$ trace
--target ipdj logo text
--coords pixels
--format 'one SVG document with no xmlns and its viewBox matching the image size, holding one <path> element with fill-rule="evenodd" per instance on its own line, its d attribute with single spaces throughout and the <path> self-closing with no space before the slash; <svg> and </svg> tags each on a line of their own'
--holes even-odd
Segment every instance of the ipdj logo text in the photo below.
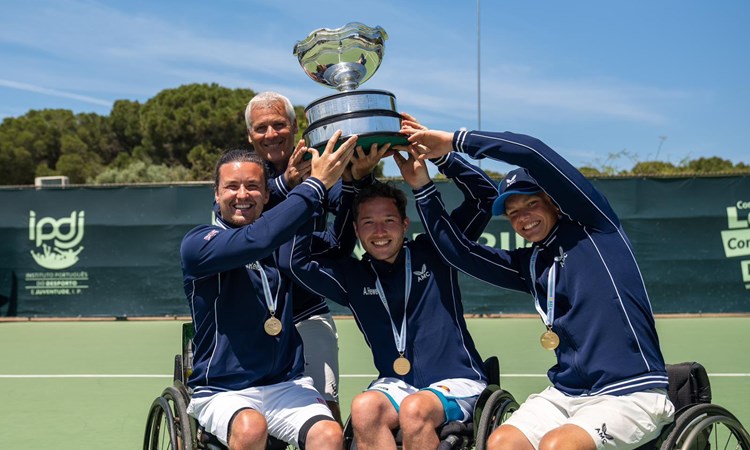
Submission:
<svg viewBox="0 0 750 450">
<path fill-rule="evenodd" d="M 30 211 L 29 220 L 29 238 L 34 244 L 38 251 L 31 250 L 31 254 L 37 264 L 46 269 L 59 270 L 71 267 L 79 260 L 78 255 L 83 250 L 83 246 L 79 246 L 84 236 L 84 211 L 77 212 L 73 211 L 70 216 L 57 219 L 49 217 L 37 218 L 36 211 Z"/>
</svg>

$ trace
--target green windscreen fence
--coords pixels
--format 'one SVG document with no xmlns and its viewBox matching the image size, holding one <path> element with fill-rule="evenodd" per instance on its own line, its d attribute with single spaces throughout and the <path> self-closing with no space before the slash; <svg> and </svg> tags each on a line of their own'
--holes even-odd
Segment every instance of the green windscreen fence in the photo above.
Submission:
<svg viewBox="0 0 750 450">
<path fill-rule="evenodd" d="M 0 316 L 153 316 L 189 314 L 181 277 L 179 248 L 182 237 L 191 227 L 212 221 L 213 190 L 210 184 L 158 186 L 78 187 L 60 189 L 0 188 Z M 696 178 L 622 178 L 594 180 L 616 210 L 633 245 L 656 313 L 750 313 L 750 176 Z M 466 313 L 535 313 L 532 299 L 528 295 L 502 290 L 463 276 L 461 280 Z M 493 217 L 480 242 L 507 250 L 528 244 L 513 232 L 507 219 Z M 436 182 L 448 209 L 458 206 L 463 197 L 451 182 Z M 408 214 L 412 221 L 410 236 L 423 230 L 411 198 Z M 343 309 L 333 306 L 334 312 L 347 313 Z M 398 186 L 410 192 L 405 183 Z"/>
</svg>

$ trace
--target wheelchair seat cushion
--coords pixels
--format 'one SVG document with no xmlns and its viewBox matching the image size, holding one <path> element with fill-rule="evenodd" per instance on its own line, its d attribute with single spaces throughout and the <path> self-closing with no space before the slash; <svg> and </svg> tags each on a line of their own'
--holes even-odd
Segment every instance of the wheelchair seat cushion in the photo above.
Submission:
<svg viewBox="0 0 750 450">
<path fill-rule="evenodd" d="M 710 403 L 712 398 L 710 384 L 706 370 L 702 365 L 696 362 L 684 362 L 676 364 L 668 364 L 667 369 L 669 381 L 668 394 L 670 399 L 674 405 L 677 412 L 688 406 L 698 403 Z"/>
</svg>

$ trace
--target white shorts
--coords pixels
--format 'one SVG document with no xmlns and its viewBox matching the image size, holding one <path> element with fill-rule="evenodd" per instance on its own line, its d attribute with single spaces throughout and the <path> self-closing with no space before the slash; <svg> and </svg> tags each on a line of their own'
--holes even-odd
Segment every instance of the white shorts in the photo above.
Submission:
<svg viewBox="0 0 750 450">
<path fill-rule="evenodd" d="M 230 421 L 237 411 L 247 408 L 257 411 L 263 415 L 267 421 L 269 434 L 283 441 L 299 447 L 298 440 L 300 429 L 314 416 L 325 416 L 333 420 L 331 413 L 321 396 L 314 388 L 310 377 L 302 377 L 295 380 L 262 387 L 253 387 L 238 391 L 220 392 L 209 397 L 193 398 L 188 407 L 188 413 L 195 417 L 206 430 L 217 437 L 223 444 L 227 445 L 228 429 Z"/>
<path fill-rule="evenodd" d="M 455 421 L 466 422 L 472 418 L 474 404 L 486 386 L 485 382 L 458 378 L 439 381 L 425 388 L 419 389 L 397 378 L 385 377 L 373 381 L 367 389 L 369 391 L 379 391 L 385 394 L 398 412 L 400 405 L 406 397 L 419 391 L 427 390 L 436 394 L 442 403 L 446 418 L 444 422 Z"/>
<path fill-rule="evenodd" d="M 311 377 L 315 388 L 322 394 L 325 400 L 338 403 L 339 368 L 338 361 L 338 336 L 334 321 L 330 313 L 315 315 L 296 324 L 297 329 L 303 341 L 305 362 L 304 375 Z"/>
<path fill-rule="evenodd" d="M 607 395 L 575 397 L 566 395 L 553 387 L 549 387 L 538 394 L 532 394 L 504 424 L 512 425 L 522 431 L 534 447 L 538 448 L 542 437 L 548 432 L 565 424 L 577 425 L 589 433 L 598 448 L 615 447 L 619 450 L 633 449 L 657 437 L 663 426 L 672 422 L 674 413 L 674 408 L 667 395 L 665 390 L 657 389 L 620 396 Z"/>
</svg>

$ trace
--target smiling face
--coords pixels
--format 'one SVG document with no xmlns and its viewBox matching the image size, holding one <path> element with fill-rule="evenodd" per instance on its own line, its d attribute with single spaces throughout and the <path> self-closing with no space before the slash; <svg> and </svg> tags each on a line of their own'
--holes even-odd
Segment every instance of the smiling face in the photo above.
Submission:
<svg viewBox="0 0 750 450">
<path fill-rule="evenodd" d="M 238 162 L 234 161 L 221 165 L 218 171 L 219 176 L 217 186 L 215 190 L 215 199 L 220 208 L 221 216 L 224 220 L 234 226 L 238 227 L 253 223 L 262 213 L 265 205 L 269 198 L 263 168 L 257 162 Z"/>
<path fill-rule="evenodd" d="M 546 238 L 557 222 L 559 217 L 559 211 L 547 194 L 540 192 L 540 193 L 528 195 L 524 194 L 514 194 L 507 198 L 505 202 L 505 213 L 510 220 L 512 228 L 521 236 L 525 239 L 531 242 L 539 242 Z"/>
<path fill-rule="evenodd" d="M 255 150 L 264 160 L 269 162 L 279 171 L 284 171 L 294 148 L 294 138 L 297 131 L 296 121 L 291 121 L 281 100 L 267 105 L 257 105 L 250 111 L 250 119 L 251 127 L 248 131 L 248 137 Z"/>
<path fill-rule="evenodd" d="M 375 197 L 359 204 L 358 215 L 354 225 L 357 236 L 366 252 L 371 255 L 374 259 L 391 263 L 395 261 L 402 247 L 405 234 L 409 224 L 409 219 L 400 215 L 395 199 L 383 197 Z"/>
</svg>

